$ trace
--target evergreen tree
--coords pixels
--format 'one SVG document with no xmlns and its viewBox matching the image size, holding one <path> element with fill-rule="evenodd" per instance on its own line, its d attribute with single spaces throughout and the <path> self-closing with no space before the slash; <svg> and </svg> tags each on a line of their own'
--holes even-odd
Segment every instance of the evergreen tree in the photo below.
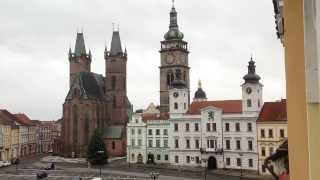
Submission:
<svg viewBox="0 0 320 180">
<path fill-rule="evenodd" d="M 107 163 L 108 156 L 107 153 L 105 146 L 105 144 L 103 140 L 101 131 L 100 131 L 97 129 L 96 129 L 93 136 L 92 136 L 88 147 L 87 156 L 89 162 L 93 165 L 102 165 Z"/>
</svg>

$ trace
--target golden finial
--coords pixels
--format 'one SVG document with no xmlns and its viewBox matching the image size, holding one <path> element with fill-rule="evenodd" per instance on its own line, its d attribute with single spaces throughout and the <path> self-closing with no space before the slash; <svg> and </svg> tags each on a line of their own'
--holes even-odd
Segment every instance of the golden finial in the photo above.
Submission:
<svg viewBox="0 0 320 180">
<path fill-rule="evenodd" d="M 198 88 L 201 88 L 202 87 L 202 83 L 200 79 L 198 81 Z"/>
</svg>

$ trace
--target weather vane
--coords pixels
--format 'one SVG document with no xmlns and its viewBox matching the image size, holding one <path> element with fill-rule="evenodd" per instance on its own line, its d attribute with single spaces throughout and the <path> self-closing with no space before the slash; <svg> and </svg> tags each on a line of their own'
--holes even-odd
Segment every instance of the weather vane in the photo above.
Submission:
<svg viewBox="0 0 320 180">
<path fill-rule="evenodd" d="M 174 7 L 175 0 L 172 0 L 172 7 Z"/>
</svg>

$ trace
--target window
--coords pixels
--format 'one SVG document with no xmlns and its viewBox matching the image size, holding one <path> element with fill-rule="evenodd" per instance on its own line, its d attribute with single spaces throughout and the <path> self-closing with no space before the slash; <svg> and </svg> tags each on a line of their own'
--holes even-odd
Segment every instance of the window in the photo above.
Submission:
<svg viewBox="0 0 320 180">
<path fill-rule="evenodd" d="M 248 99 L 247 102 L 247 107 L 252 107 L 252 104 L 251 99 Z"/>
<path fill-rule="evenodd" d="M 248 123 L 247 126 L 247 128 L 248 132 L 252 132 L 252 123 Z"/>
<path fill-rule="evenodd" d="M 271 129 L 269 129 L 268 133 L 269 131 L 269 138 L 273 138 L 273 130 Z"/>
<path fill-rule="evenodd" d="M 216 132 L 216 123 L 212 123 L 212 131 Z"/>
<path fill-rule="evenodd" d="M 249 167 L 253 167 L 253 159 L 248 159 L 248 165 Z"/>
<path fill-rule="evenodd" d="M 269 155 L 271 156 L 274 152 L 274 148 L 272 147 L 270 147 L 269 150 Z"/>
<path fill-rule="evenodd" d="M 113 108 L 117 107 L 116 106 L 116 96 L 114 94 L 112 99 L 113 101 L 112 105 L 113 103 Z"/>
<path fill-rule="evenodd" d="M 199 140 L 197 138 L 195 141 L 195 148 L 198 149 L 199 147 Z"/>
<path fill-rule="evenodd" d="M 262 129 L 260 131 L 261 138 L 265 138 L 265 131 L 266 130 Z"/>
<path fill-rule="evenodd" d="M 133 129 L 131 129 L 131 134 L 134 135 L 135 134 L 135 130 Z"/>
<path fill-rule="evenodd" d="M 175 156 L 175 163 L 179 163 L 179 156 Z"/>
<path fill-rule="evenodd" d="M 156 141 L 156 147 L 158 147 L 159 149 L 160 145 L 160 140 L 158 138 Z"/>
<path fill-rule="evenodd" d="M 133 162 L 135 158 L 135 156 L 134 152 L 132 155 L 131 153 L 131 158 Z"/>
<path fill-rule="evenodd" d="M 148 131 L 148 135 L 152 135 L 152 129 L 149 129 Z"/>
<path fill-rule="evenodd" d="M 237 158 L 237 166 L 241 166 L 241 159 L 239 158 Z"/>
<path fill-rule="evenodd" d="M 138 139 L 138 146 L 142 146 L 142 140 L 140 139 Z"/>
<path fill-rule="evenodd" d="M 229 150 L 230 150 L 230 140 L 226 140 L 226 149 Z"/>
<path fill-rule="evenodd" d="M 174 103 L 174 109 L 177 110 L 178 108 L 178 103 Z"/>
<path fill-rule="evenodd" d="M 266 154 L 265 147 L 262 147 L 261 150 L 261 155 L 264 157 Z"/>
<path fill-rule="evenodd" d="M 156 129 L 156 135 L 160 135 L 160 129 Z"/>
<path fill-rule="evenodd" d="M 280 129 L 280 138 L 285 138 L 285 136 L 284 129 Z"/>
<path fill-rule="evenodd" d="M 197 123 L 195 123 L 195 131 L 198 132 L 199 130 L 199 124 Z"/>
<path fill-rule="evenodd" d="M 253 144 L 252 140 L 248 140 L 248 150 L 251 151 L 253 150 Z"/>
<path fill-rule="evenodd" d="M 112 89 L 114 90 L 116 86 L 116 76 L 112 76 L 111 79 L 112 83 L 111 81 Z"/>
<path fill-rule="evenodd" d="M 153 146 L 153 141 L 152 140 L 148 140 L 148 146 L 151 147 Z"/>
<path fill-rule="evenodd" d="M 131 143 L 133 147 L 134 145 L 135 147 L 135 139 L 132 139 Z"/>
<path fill-rule="evenodd" d="M 161 155 L 159 153 L 157 156 L 157 160 L 161 160 Z"/>
<path fill-rule="evenodd" d="M 168 130 L 166 129 L 163 130 L 163 135 L 168 135 Z"/>
<path fill-rule="evenodd" d="M 162 142 L 164 142 L 164 147 L 168 147 L 168 140 L 166 139 Z"/>
<path fill-rule="evenodd" d="M 186 103 L 184 103 L 184 108 L 186 111 Z"/>
<path fill-rule="evenodd" d="M 196 163 L 199 164 L 200 163 L 200 159 L 197 155 L 195 158 L 196 159 Z"/>
<path fill-rule="evenodd" d="M 115 147 L 115 141 L 112 141 L 112 148 L 114 151 Z"/>
<path fill-rule="evenodd" d="M 190 163 L 190 156 L 186 156 L 186 162 L 189 163 Z"/>
<path fill-rule="evenodd" d="M 189 149 L 190 147 L 190 140 L 188 138 L 186 141 L 186 148 Z"/>
<path fill-rule="evenodd" d="M 260 98 L 258 101 L 258 107 L 260 107 L 261 103 L 260 102 Z"/>
<path fill-rule="evenodd" d="M 169 158 L 168 154 L 165 154 L 165 161 L 168 161 L 169 159 Z"/>
<path fill-rule="evenodd" d="M 138 134 L 141 135 L 142 131 L 141 129 L 138 129 Z"/>
<path fill-rule="evenodd" d="M 230 131 L 229 123 L 225 123 L 225 131 L 228 132 Z"/>
<path fill-rule="evenodd" d="M 226 158 L 226 165 L 229 166 L 230 166 L 231 163 L 230 158 Z"/>
<path fill-rule="evenodd" d="M 210 132 L 211 131 L 211 127 L 210 123 L 207 123 L 206 125 L 207 129 L 207 132 Z"/>
<path fill-rule="evenodd" d="M 236 140 L 236 149 L 239 150 L 241 149 L 241 144 L 240 140 Z"/>
<path fill-rule="evenodd" d="M 264 172 L 265 174 L 266 170 L 266 169 L 264 165 L 262 165 L 262 172 Z"/>
<path fill-rule="evenodd" d="M 210 148 L 214 148 L 214 140 L 210 140 Z"/>
<path fill-rule="evenodd" d="M 240 132 L 240 123 L 236 123 L 236 132 Z"/>
<path fill-rule="evenodd" d="M 178 124 L 176 122 L 174 125 L 174 131 L 178 131 Z"/>
<path fill-rule="evenodd" d="M 188 132 L 190 130 L 189 127 L 189 123 L 186 123 L 186 131 Z"/>
<path fill-rule="evenodd" d="M 175 139 L 175 148 L 179 148 L 179 140 L 177 139 Z"/>
</svg>

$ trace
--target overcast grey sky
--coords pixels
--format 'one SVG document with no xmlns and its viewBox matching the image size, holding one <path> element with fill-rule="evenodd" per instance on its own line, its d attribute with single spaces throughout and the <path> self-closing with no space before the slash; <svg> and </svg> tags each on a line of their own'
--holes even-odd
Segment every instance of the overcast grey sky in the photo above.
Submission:
<svg viewBox="0 0 320 180">
<path fill-rule="evenodd" d="M 120 32 L 122 43 L 128 50 L 128 95 L 135 108 L 145 108 L 150 102 L 159 103 L 159 72 L 160 56 L 158 51 L 164 34 L 168 29 L 171 0 L 43 0 L 0 0 L 0 7 L 0 108 L 6 108 L 14 113 L 24 112 L 33 119 L 48 120 L 54 120 L 60 118 L 62 114 L 62 105 L 68 90 L 69 72 L 69 67 L 67 55 L 69 46 L 74 46 L 77 29 L 84 29 L 86 46 L 93 51 L 92 71 L 104 74 L 104 65 L 103 53 L 105 43 L 109 46 L 112 32 L 112 22 L 120 24 Z M 285 87 L 283 51 L 280 41 L 276 38 L 272 0 L 176 0 L 175 6 L 178 13 L 179 28 L 185 35 L 185 40 L 189 42 L 191 75 L 191 98 L 196 89 L 198 78 L 202 81 L 209 100 L 234 99 L 241 99 L 242 76 L 247 72 L 247 63 L 252 52 L 257 66 L 257 73 L 261 76 L 264 87 L 264 101 L 276 100 L 285 97 Z"/>
</svg>

